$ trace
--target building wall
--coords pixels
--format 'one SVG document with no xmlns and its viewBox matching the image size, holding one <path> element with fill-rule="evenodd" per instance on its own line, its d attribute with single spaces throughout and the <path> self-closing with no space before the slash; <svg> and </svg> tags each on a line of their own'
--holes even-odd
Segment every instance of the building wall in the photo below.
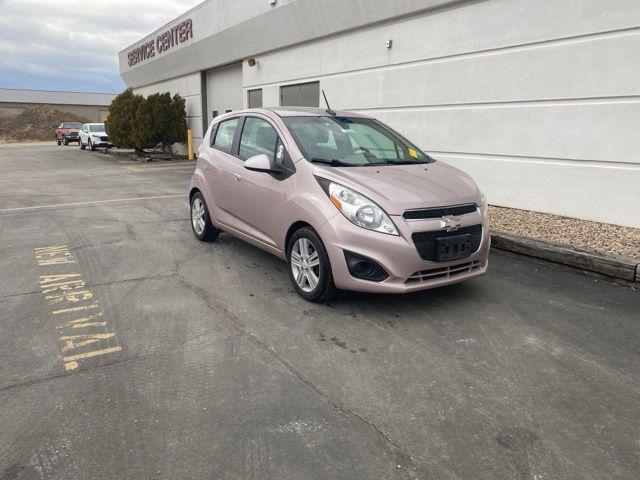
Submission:
<svg viewBox="0 0 640 480">
<path fill-rule="evenodd" d="M 640 134 L 640 60 L 640 3 L 636 0 L 468 0 L 372 0 L 368 2 L 297 0 L 279 1 L 274 9 L 264 0 L 209 0 L 168 25 L 190 17 L 194 22 L 194 39 L 170 52 L 129 68 L 124 60 L 128 49 L 120 53 L 120 70 L 127 84 L 144 94 L 166 90 L 186 96 L 190 127 L 199 145 L 202 137 L 201 71 L 254 57 L 259 61 L 253 68 L 242 62 L 242 100 L 246 106 L 248 89 L 262 88 L 264 106 L 280 104 L 279 86 L 319 80 L 333 107 L 371 114 L 392 125 L 439 159 L 451 163 L 472 174 L 493 204 L 640 227 Z M 384 44 L 392 39 L 392 49 Z"/>
<path fill-rule="evenodd" d="M 471 174 L 494 204 L 640 227 L 640 80 L 640 2 L 633 0 L 489 0 L 416 16 L 257 56 L 258 66 L 243 65 L 244 102 L 247 89 L 262 88 L 264 106 L 279 104 L 279 85 L 319 80 L 334 108 L 354 110 L 376 116 L 402 132 L 439 159 L 450 162 Z M 394 41 L 391 49 L 385 47 L 386 40 Z"/>
<path fill-rule="evenodd" d="M 67 112 L 84 117 L 93 122 L 100 122 L 104 121 L 108 113 L 108 106 L 71 105 L 63 104 L 47 104 L 62 112 Z M 0 114 L 18 114 L 29 108 L 34 108 L 45 104 L 9 102 L 0 102 Z"/>
<path fill-rule="evenodd" d="M 119 67 L 121 75 L 128 86 L 137 87 L 192 73 L 230 64 L 252 55 L 309 41 L 396 17 L 413 15 L 429 9 L 440 9 L 452 4 L 485 0 L 321 0 L 279 0 L 273 4 L 266 0 L 207 0 L 125 49 L 119 53 Z M 129 65 L 128 54 L 132 49 L 154 39 L 169 28 L 187 19 L 192 19 L 193 39 L 175 45 L 168 51 L 155 54 L 153 58 Z"/>
</svg>

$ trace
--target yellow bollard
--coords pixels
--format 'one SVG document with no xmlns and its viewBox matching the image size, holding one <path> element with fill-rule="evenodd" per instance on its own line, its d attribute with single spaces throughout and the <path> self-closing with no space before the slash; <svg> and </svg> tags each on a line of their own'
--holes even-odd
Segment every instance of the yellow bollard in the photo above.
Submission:
<svg viewBox="0 0 640 480">
<path fill-rule="evenodd" d="M 194 150 L 193 137 L 192 130 L 188 128 L 187 136 L 188 134 L 188 141 L 187 139 L 188 147 L 188 156 L 189 160 L 194 160 Z"/>
</svg>

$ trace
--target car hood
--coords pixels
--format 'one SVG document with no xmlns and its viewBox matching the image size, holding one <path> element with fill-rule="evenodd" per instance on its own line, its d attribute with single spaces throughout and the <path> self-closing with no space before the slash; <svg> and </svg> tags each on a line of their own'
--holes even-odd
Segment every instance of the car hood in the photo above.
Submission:
<svg viewBox="0 0 640 480">
<path fill-rule="evenodd" d="M 468 175 L 454 167 L 443 162 L 439 161 L 429 164 L 395 165 L 372 167 L 328 167 L 316 165 L 315 174 L 344 185 L 368 197 L 382 207 L 389 215 L 400 215 L 408 209 L 437 207 L 470 203 L 480 203 L 480 193 L 475 183 Z"/>
</svg>

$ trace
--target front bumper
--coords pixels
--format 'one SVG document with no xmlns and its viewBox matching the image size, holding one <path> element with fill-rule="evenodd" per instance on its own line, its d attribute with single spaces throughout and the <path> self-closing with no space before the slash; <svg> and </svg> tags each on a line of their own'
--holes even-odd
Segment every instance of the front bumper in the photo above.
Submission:
<svg viewBox="0 0 640 480">
<path fill-rule="evenodd" d="M 477 251 L 465 258 L 443 262 L 426 261 L 420 255 L 411 237 L 412 233 L 441 229 L 440 219 L 435 219 L 408 221 L 400 216 L 390 216 L 401 235 L 396 236 L 370 231 L 354 225 L 341 214 L 335 216 L 324 225 L 319 232 L 330 258 L 335 283 L 338 288 L 356 291 L 386 293 L 407 293 L 457 283 L 484 274 L 487 268 L 490 245 L 489 225 L 485 215 L 479 210 L 476 213 L 460 216 L 462 226 L 482 224 L 483 230 L 481 243 Z M 375 261 L 389 274 L 388 278 L 380 282 L 358 279 L 352 276 L 347 267 L 344 251 L 349 251 L 368 258 Z"/>
<path fill-rule="evenodd" d="M 92 146 L 96 148 L 112 148 L 114 145 L 109 141 L 96 140 L 92 139 L 91 142 L 92 142 Z"/>
</svg>

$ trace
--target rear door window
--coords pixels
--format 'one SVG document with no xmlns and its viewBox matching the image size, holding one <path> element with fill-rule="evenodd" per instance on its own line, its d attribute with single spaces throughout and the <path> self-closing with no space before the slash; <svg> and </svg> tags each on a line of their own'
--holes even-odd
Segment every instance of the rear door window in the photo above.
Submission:
<svg viewBox="0 0 640 480">
<path fill-rule="evenodd" d="M 254 117 L 246 117 L 240 142 L 239 156 L 244 160 L 260 154 L 265 154 L 273 164 L 274 163 L 276 154 L 276 148 L 278 144 L 278 136 L 275 130 L 270 123 L 265 120 Z"/>
<path fill-rule="evenodd" d="M 235 118 L 233 119 L 227 120 L 220 123 L 216 131 L 215 140 L 214 138 L 213 146 L 228 153 L 231 153 L 236 129 L 240 118 Z"/>
</svg>

